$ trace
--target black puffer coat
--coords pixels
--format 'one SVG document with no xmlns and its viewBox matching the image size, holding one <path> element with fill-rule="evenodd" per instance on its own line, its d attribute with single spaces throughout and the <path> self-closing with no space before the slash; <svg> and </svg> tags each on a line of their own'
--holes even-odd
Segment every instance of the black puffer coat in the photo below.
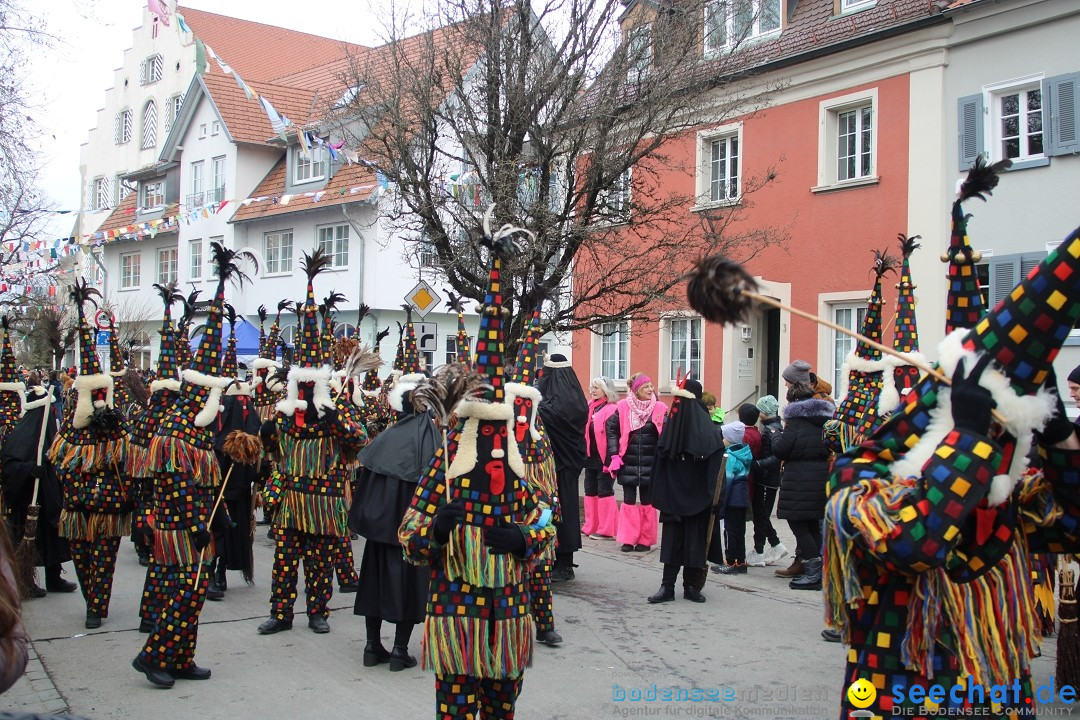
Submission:
<svg viewBox="0 0 1080 720">
<path fill-rule="evenodd" d="M 617 475 L 617 481 L 620 485 L 644 487 L 650 485 L 653 465 L 656 457 L 659 437 L 658 429 L 651 419 L 645 425 L 629 434 L 626 450 L 622 458 L 622 466 Z M 607 446 L 609 454 L 605 465 L 609 464 L 611 456 L 617 454 L 620 446 L 620 425 L 619 414 L 620 410 L 616 410 L 606 422 Z"/>
<path fill-rule="evenodd" d="M 827 496 L 826 489 L 830 453 L 823 438 L 823 426 L 834 414 L 835 408 L 831 402 L 818 399 L 809 399 L 790 403 L 784 409 L 783 414 L 786 424 L 783 431 L 774 441 L 772 447 L 773 454 L 784 463 L 783 467 L 777 514 L 778 518 L 789 520 L 819 520 L 823 518 Z"/>
<path fill-rule="evenodd" d="M 755 482 L 764 487 L 775 488 L 780 487 L 780 460 L 773 454 L 772 447 L 782 431 L 782 425 L 779 418 L 773 418 L 769 423 L 763 423 L 761 431 L 762 442 L 760 458 L 752 463 L 752 476 Z"/>
</svg>

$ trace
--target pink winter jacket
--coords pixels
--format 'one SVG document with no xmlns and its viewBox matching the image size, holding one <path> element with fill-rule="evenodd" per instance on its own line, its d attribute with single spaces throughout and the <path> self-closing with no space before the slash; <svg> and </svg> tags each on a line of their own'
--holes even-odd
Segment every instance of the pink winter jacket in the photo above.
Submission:
<svg viewBox="0 0 1080 720">
<path fill-rule="evenodd" d="M 607 458 L 605 422 L 616 411 L 617 403 L 606 402 L 597 408 L 590 407 L 590 416 L 589 420 L 598 443 L 597 454 L 602 462 Z M 593 456 L 593 451 L 591 447 L 590 436 L 587 424 L 585 434 L 587 458 Z"/>
</svg>

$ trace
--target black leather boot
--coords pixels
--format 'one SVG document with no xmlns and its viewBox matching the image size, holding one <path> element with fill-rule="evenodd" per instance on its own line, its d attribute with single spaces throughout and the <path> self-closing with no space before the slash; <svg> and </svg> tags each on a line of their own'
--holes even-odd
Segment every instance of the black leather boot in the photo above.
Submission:
<svg viewBox="0 0 1080 720">
<path fill-rule="evenodd" d="M 71 593 L 75 591 L 78 587 L 76 583 L 67 581 L 62 578 L 62 566 L 58 564 L 45 567 L 45 573 L 46 579 L 45 590 L 49 592 Z"/>
<path fill-rule="evenodd" d="M 658 591 L 648 598 L 648 602 L 654 604 L 673 601 L 675 598 L 674 587 L 670 585 L 662 585 Z"/>
<path fill-rule="evenodd" d="M 822 590 L 822 559 L 819 557 L 803 561 L 804 573 L 801 577 L 797 577 L 790 581 L 789 588 L 797 590 Z"/>
<path fill-rule="evenodd" d="M 368 642 L 364 648 L 363 663 L 364 667 L 373 667 L 383 663 L 389 662 L 391 658 L 391 653 L 380 643 Z"/>
<path fill-rule="evenodd" d="M 416 658 L 408 654 L 408 648 L 395 645 L 391 650 L 389 663 L 391 672 L 398 672 L 404 669 L 415 667 L 417 664 Z"/>
</svg>

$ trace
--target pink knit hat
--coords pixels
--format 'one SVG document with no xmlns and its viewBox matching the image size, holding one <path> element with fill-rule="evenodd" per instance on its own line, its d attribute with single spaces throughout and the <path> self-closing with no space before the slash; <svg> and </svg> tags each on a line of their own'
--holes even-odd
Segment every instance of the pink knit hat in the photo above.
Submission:
<svg viewBox="0 0 1080 720">
<path fill-rule="evenodd" d="M 650 378 L 643 374 L 636 377 L 631 385 L 631 391 L 636 393 L 643 385 L 647 384 L 652 382 Z"/>
</svg>

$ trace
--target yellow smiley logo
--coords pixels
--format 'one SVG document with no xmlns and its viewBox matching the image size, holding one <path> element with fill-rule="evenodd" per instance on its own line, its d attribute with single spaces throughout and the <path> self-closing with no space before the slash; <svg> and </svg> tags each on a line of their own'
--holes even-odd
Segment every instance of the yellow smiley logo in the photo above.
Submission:
<svg viewBox="0 0 1080 720">
<path fill-rule="evenodd" d="M 863 678 L 856 681 L 850 685 L 847 691 L 847 697 L 849 701 L 854 707 L 862 709 L 868 707 L 876 700 L 877 692 L 875 686 L 868 680 Z"/>
</svg>

